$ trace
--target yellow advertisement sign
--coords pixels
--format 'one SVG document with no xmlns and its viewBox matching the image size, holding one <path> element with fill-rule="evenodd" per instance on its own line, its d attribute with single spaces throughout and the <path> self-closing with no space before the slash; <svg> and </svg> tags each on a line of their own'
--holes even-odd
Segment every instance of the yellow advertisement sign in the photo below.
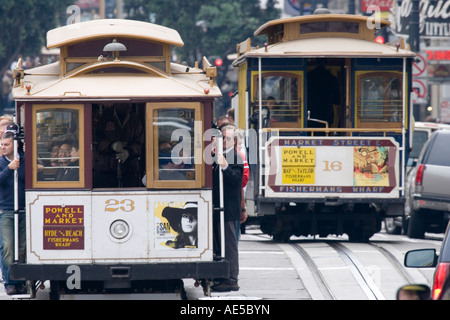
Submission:
<svg viewBox="0 0 450 320">
<path fill-rule="evenodd" d="M 282 148 L 282 155 L 281 159 L 282 169 L 282 184 L 315 184 L 315 148 L 306 148 L 290 147 Z"/>
</svg>

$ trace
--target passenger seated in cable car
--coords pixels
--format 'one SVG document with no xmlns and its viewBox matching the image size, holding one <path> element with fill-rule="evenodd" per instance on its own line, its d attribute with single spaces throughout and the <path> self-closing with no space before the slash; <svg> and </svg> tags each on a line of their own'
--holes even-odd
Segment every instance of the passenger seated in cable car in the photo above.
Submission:
<svg viewBox="0 0 450 320">
<path fill-rule="evenodd" d="M 67 141 L 62 143 L 59 149 L 59 153 L 60 157 L 59 162 L 59 167 L 56 172 L 56 181 L 79 181 L 79 156 L 78 145 L 73 142 Z"/>
<path fill-rule="evenodd" d="M 277 103 L 276 99 L 272 96 L 269 96 L 267 99 L 266 105 L 270 112 L 270 120 L 271 122 L 284 121 L 283 117 L 281 116 L 280 115 L 281 112 L 280 107 Z"/>
<path fill-rule="evenodd" d="M 179 170 L 184 167 L 183 163 L 179 164 L 175 164 L 173 161 L 172 146 L 170 142 L 165 140 L 159 142 L 159 180 L 186 180 L 187 178 L 186 173 Z"/>
</svg>

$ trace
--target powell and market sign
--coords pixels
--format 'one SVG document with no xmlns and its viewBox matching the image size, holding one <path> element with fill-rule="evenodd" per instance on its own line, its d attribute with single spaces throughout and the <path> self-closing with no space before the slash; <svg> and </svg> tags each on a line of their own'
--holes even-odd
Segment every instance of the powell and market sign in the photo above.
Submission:
<svg viewBox="0 0 450 320">
<path fill-rule="evenodd" d="M 419 5 L 420 15 L 420 23 L 419 32 L 421 37 L 446 37 L 450 36 L 450 0 L 421 0 Z M 413 0 L 403 0 L 398 6 L 396 16 L 396 28 L 398 33 L 408 35 L 409 33 L 409 27 L 411 23 L 411 16 Z"/>
</svg>

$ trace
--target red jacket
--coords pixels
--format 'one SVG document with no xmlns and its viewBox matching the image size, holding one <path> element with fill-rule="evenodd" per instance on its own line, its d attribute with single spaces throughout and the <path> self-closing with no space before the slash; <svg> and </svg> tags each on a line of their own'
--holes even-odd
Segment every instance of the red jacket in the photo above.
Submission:
<svg viewBox="0 0 450 320">
<path fill-rule="evenodd" d="M 243 175 L 242 188 L 246 187 L 247 184 L 249 179 L 249 166 L 245 156 L 244 153 L 239 150 L 236 149 L 241 157 L 242 157 L 243 161 L 244 168 L 243 173 Z"/>
</svg>

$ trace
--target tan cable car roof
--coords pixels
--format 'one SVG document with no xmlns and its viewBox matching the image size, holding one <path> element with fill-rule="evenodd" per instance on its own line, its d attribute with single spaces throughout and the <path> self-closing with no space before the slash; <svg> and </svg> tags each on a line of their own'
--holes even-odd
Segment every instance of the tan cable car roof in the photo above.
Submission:
<svg viewBox="0 0 450 320">
<path fill-rule="evenodd" d="M 101 19 L 95 20 L 87 21 L 61 27 L 48 31 L 47 36 L 47 47 L 50 49 L 82 41 L 92 40 L 107 37 L 130 37 L 139 39 L 148 40 L 169 44 L 182 47 L 184 44 L 179 34 L 176 30 L 151 23 L 131 20 L 115 19 Z"/>
<path fill-rule="evenodd" d="M 27 70 L 27 75 L 24 80 L 24 87 L 13 88 L 13 95 L 16 100 L 26 101 L 31 100 L 84 100 L 95 99 L 106 100 L 122 98 L 131 99 L 144 99 L 150 97 L 168 98 L 172 99 L 180 97 L 212 98 L 221 97 L 221 92 L 217 85 L 211 87 L 209 81 L 201 69 L 192 68 L 186 73 L 186 66 L 172 63 L 171 67 L 172 71 L 170 76 L 156 70 L 151 75 L 148 69 L 146 73 L 115 73 L 93 74 L 80 72 L 69 77 L 59 77 L 59 62 L 48 65 Z M 118 65 L 122 64 L 126 66 L 131 64 L 125 61 L 113 62 Z M 31 87 L 31 94 L 27 94 L 26 85 Z M 91 69 L 92 65 L 85 68 Z"/>
<path fill-rule="evenodd" d="M 248 57 L 285 57 L 289 56 L 296 57 L 377 57 L 381 58 L 386 57 L 392 58 L 395 57 L 411 57 L 415 55 L 413 52 L 391 46 L 387 44 L 382 44 L 372 41 L 348 38 L 330 37 L 322 37 L 318 38 L 301 39 L 290 41 L 276 43 L 267 47 L 267 52 L 264 48 L 254 49 L 244 54 Z"/>
<path fill-rule="evenodd" d="M 256 36 L 269 33 L 270 29 L 278 25 L 289 23 L 303 23 L 323 21 L 342 21 L 355 22 L 359 23 L 362 22 L 366 22 L 371 17 L 364 16 L 345 14 L 321 14 L 319 15 L 310 15 L 293 17 L 273 20 L 269 21 L 258 28 L 254 33 L 255 37 Z M 390 22 L 386 20 L 381 19 L 379 20 L 381 27 L 390 25 Z"/>
<path fill-rule="evenodd" d="M 257 29 L 254 34 L 257 36 L 267 34 L 271 39 L 266 47 L 258 48 L 251 48 L 248 41 L 242 43 L 243 49 L 239 49 L 238 59 L 232 63 L 236 67 L 240 62 L 247 57 L 284 57 L 362 57 L 392 58 L 399 57 L 412 57 L 416 54 L 408 50 L 402 49 L 400 45 L 380 44 L 375 41 L 375 31 L 373 23 L 379 23 L 379 27 L 384 27 L 390 25 L 389 21 L 381 19 L 376 21 L 371 17 L 355 15 L 341 14 L 315 14 L 311 15 L 280 19 L 269 21 Z M 335 22 L 352 23 L 358 26 L 357 32 L 342 30 L 311 31 L 302 33 L 302 27 L 312 23 L 322 23 L 325 22 Z"/>
<path fill-rule="evenodd" d="M 27 70 L 21 86 L 13 87 L 13 95 L 16 100 L 26 101 L 75 100 L 93 100 L 142 99 L 151 98 L 173 99 L 190 97 L 211 99 L 222 96 L 220 90 L 216 84 L 211 85 L 211 79 L 200 68 L 189 68 L 183 65 L 172 63 L 168 65 L 169 70 L 165 72 L 150 64 L 138 60 L 130 60 L 126 58 L 119 60 L 81 60 L 82 65 L 64 74 L 61 70 L 61 61 L 51 64 Z M 178 32 L 172 29 L 149 23 L 129 20 L 113 19 L 104 19 L 83 22 L 50 30 L 47 34 L 47 48 L 54 48 L 63 47 L 84 41 L 112 37 L 148 40 L 169 45 L 183 46 L 183 42 Z"/>
</svg>

